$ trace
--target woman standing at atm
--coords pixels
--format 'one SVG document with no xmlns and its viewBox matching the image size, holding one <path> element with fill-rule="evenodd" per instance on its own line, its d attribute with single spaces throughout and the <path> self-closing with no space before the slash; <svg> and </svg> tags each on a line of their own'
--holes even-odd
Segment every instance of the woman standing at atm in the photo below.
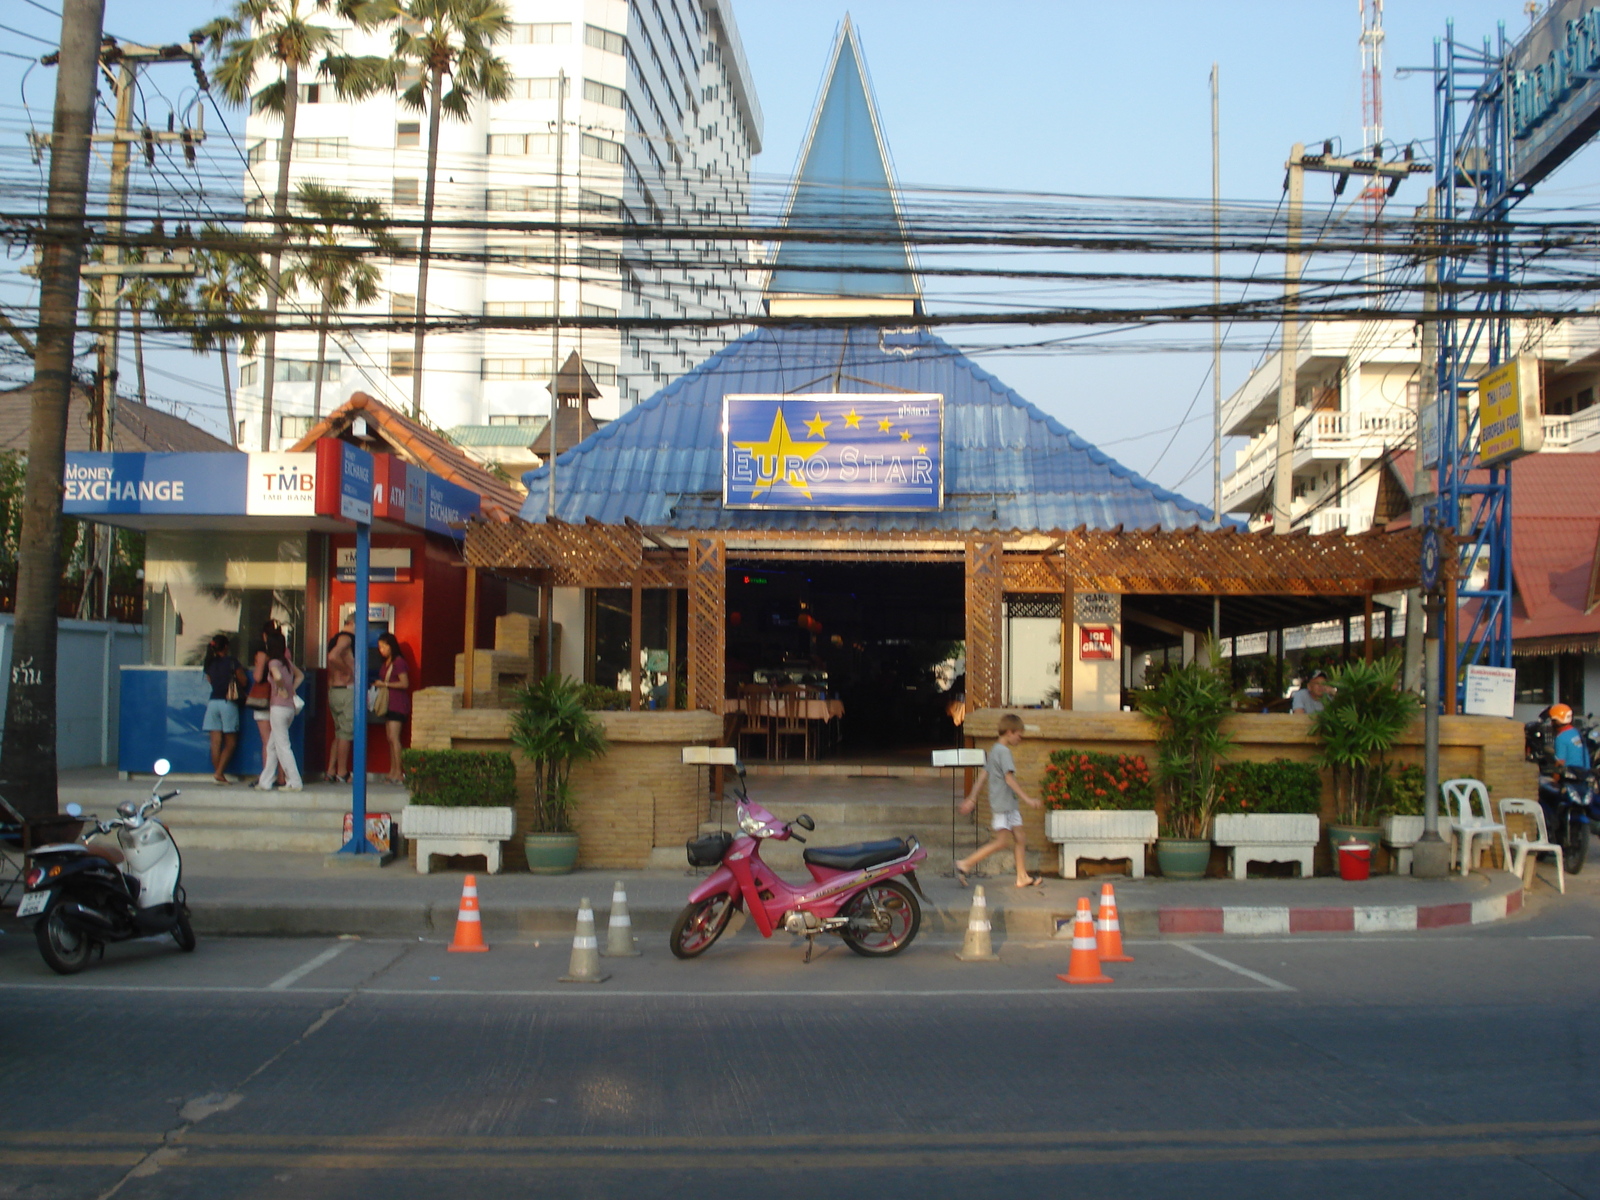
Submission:
<svg viewBox="0 0 1600 1200">
<path fill-rule="evenodd" d="M 409 665 L 403 655 L 397 639 L 391 632 L 386 631 L 377 638 L 382 664 L 378 677 L 373 686 L 383 689 L 386 697 L 385 711 L 379 719 L 384 723 L 389 751 L 389 763 L 388 782 L 398 784 L 403 781 L 401 766 L 401 742 L 403 725 L 411 712 Z"/>
</svg>

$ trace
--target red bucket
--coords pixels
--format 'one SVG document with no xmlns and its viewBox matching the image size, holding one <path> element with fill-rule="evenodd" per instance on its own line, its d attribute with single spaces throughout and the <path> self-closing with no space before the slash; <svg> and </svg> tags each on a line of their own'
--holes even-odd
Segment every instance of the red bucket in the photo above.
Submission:
<svg viewBox="0 0 1600 1200">
<path fill-rule="evenodd" d="M 1349 842 L 1338 845 L 1338 861 L 1340 878 L 1347 881 L 1369 880 L 1371 863 L 1372 847 L 1364 843 L 1356 842 Z"/>
</svg>

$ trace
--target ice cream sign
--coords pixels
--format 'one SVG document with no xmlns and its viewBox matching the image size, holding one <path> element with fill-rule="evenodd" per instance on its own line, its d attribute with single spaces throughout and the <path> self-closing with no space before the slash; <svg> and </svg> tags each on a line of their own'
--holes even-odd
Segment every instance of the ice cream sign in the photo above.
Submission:
<svg viewBox="0 0 1600 1200">
<path fill-rule="evenodd" d="M 941 394 L 806 393 L 786 395 L 731 395 L 724 397 L 724 507 L 749 509 L 886 510 L 938 510 L 943 503 L 943 398 Z"/>
</svg>

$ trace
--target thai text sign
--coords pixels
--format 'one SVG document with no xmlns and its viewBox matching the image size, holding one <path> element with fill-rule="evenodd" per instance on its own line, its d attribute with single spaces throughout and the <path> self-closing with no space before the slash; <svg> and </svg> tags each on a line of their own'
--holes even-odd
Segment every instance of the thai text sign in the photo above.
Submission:
<svg viewBox="0 0 1600 1200">
<path fill-rule="evenodd" d="M 784 395 L 731 395 L 724 397 L 724 507 L 749 509 L 938 510 L 943 504 L 942 450 L 943 396 L 938 394 L 829 393 Z"/>
<path fill-rule="evenodd" d="M 1522 357 L 1492 370 L 1478 380 L 1479 466 L 1493 466 L 1539 450 L 1543 443 L 1543 429 L 1538 362 L 1530 357 Z"/>
<path fill-rule="evenodd" d="M 1600 7 L 1591 0 L 1554 0 L 1507 56 L 1507 74 L 1511 161 L 1507 187 L 1535 184 L 1567 159 L 1600 128 L 1600 84 L 1594 77 L 1600 70 Z"/>
</svg>

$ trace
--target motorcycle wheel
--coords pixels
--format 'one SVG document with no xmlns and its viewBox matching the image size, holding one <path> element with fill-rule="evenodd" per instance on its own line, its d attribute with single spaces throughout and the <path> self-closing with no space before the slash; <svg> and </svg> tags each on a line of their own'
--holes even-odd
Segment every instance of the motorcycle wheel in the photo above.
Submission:
<svg viewBox="0 0 1600 1200">
<path fill-rule="evenodd" d="M 727 927 L 735 906 L 732 897 L 725 892 L 687 905 L 678 916 L 670 935 L 670 947 L 674 956 L 680 959 L 690 959 L 703 953 L 715 943 Z"/>
<path fill-rule="evenodd" d="M 840 932 L 841 938 L 854 953 L 869 957 L 887 957 L 899 953 L 913 941 L 919 931 L 921 918 L 920 907 L 915 897 L 907 887 L 894 879 L 869 885 L 849 901 L 840 914 L 851 920 Z M 887 912 L 889 928 L 881 931 L 875 927 L 874 901 Z"/>
<path fill-rule="evenodd" d="M 1569 817 L 1562 842 L 1563 850 L 1563 863 L 1566 873 L 1576 875 L 1583 869 L 1588 850 L 1590 838 L 1590 825 Z"/>
<path fill-rule="evenodd" d="M 58 974 L 67 975 L 79 972 L 87 965 L 93 944 L 87 936 L 69 927 L 58 911 L 52 911 L 35 923 L 35 937 L 41 956 L 49 967 Z"/>
<path fill-rule="evenodd" d="M 185 908 L 180 908 L 171 933 L 179 949 L 186 953 L 195 951 L 197 941 L 192 926 L 189 911 Z"/>
</svg>

